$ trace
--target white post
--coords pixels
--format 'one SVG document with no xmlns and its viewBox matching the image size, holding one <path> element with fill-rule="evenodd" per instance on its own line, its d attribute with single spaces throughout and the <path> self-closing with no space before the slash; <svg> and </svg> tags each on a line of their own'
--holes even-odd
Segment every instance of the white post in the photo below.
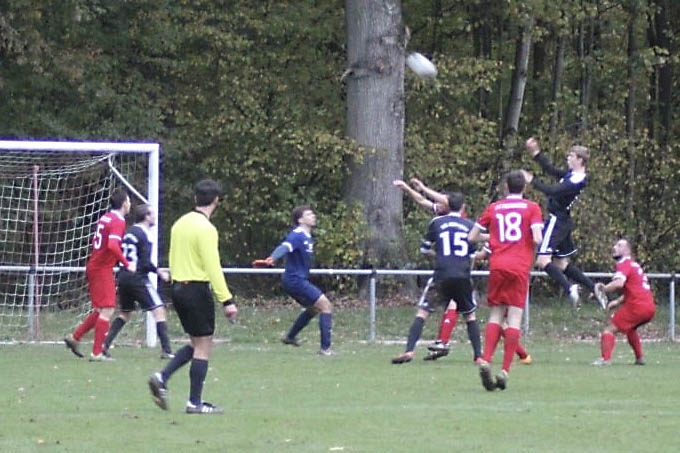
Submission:
<svg viewBox="0 0 680 453">
<path fill-rule="evenodd" d="M 374 343 L 376 336 L 376 276 L 377 274 L 374 269 L 370 276 L 369 285 L 369 305 L 370 317 L 369 336 L 369 340 Z"/>
<path fill-rule="evenodd" d="M 159 201 L 159 176 L 160 146 L 156 144 L 156 148 L 149 154 L 148 173 L 148 202 L 156 214 L 157 218 L 156 224 L 151 230 L 152 255 L 151 260 L 158 266 L 158 226 L 161 220 L 160 216 Z M 147 312 L 146 317 L 146 345 L 149 347 L 155 347 L 157 342 L 156 324 L 151 312 Z M 156 274 L 151 274 L 151 281 L 154 287 L 158 288 L 158 279 Z"/>
</svg>

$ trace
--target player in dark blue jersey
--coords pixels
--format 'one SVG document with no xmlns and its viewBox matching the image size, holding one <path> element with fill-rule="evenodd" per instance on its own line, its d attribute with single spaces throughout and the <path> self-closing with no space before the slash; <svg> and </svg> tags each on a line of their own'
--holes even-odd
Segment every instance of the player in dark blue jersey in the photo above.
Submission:
<svg viewBox="0 0 680 453">
<path fill-rule="evenodd" d="M 312 265 L 314 244 L 312 236 L 312 230 L 316 225 L 316 216 L 310 206 L 305 205 L 294 208 L 292 212 L 292 219 L 295 226 L 288 234 L 284 240 L 272 253 L 269 257 L 263 260 L 256 260 L 253 264 L 257 266 L 271 266 L 278 260 L 285 257 L 285 269 L 282 279 L 283 290 L 305 308 L 293 324 L 288 333 L 282 340 L 284 344 L 299 346 L 300 344 L 296 337 L 299 332 L 319 313 L 320 344 L 321 343 L 319 354 L 327 356 L 335 354 L 331 348 L 332 314 L 332 308 L 331 304 L 323 292 L 309 281 L 309 272 Z"/>
<path fill-rule="evenodd" d="M 558 184 L 549 184 L 539 181 L 529 172 L 524 172 L 527 183 L 531 183 L 535 188 L 547 195 L 549 216 L 543 228 L 543 240 L 538 250 L 537 266 L 544 271 L 563 288 L 576 308 L 579 303 L 579 285 L 570 283 L 570 279 L 587 287 L 595 296 L 602 309 L 606 308 L 606 295 L 596 287 L 594 282 L 584 274 L 580 268 L 569 262 L 569 258 L 576 253 L 577 249 L 570 236 L 575 226 L 570 211 L 587 183 L 586 164 L 589 158 L 589 148 L 577 145 L 569 148 L 567 156 L 567 169 L 556 169 L 542 153 L 537 140 L 533 137 L 526 140 L 526 149 L 540 165 L 544 172 L 558 180 Z"/>
<path fill-rule="evenodd" d="M 429 280 L 419 302 L 415 318 L 409 330 L 405 352 L 392 359 L 392 363 L 399 364 L 411 361 L 414 355 L 414 348 L 422 332 L 425 320 L 437 306 L 454 309 L 465 317 L 473 350 L 473 359 L 476 360 L 481 356 L 479 331 L 475 315 L 477 305 L 472 296 L 472 287 L 470 278 L 471 262 L 475 255 L 475 251 L 468 241 L 468 234 L 475 222 L 460 216 L 464 209 L 464 198 L 462 194 L 456 192 L 446 194 L 447 204 L 451 212 L 432 218 L 421 247 L 422 253 L 435 255 L 435 266 L 433 278 Z M 447 354 L 448 348 L 436 348 L 425 358 L 431 360 Z"/>
<path fill-rule="evenodd" d="M 112 323 L 104 343 L 103 354 L 110 358 L 109 349 L 122 328 L 130 319 L 137 303 L 143 311 L 150 311 L 156 322 L 156 331 L 162 347 L 161 358 L 169 359 L 173 357 L 167 332 L 165 305 L 148 276 L 149 272 L 157 273 L 160 278 L 165 281 L 169 281 L 169 275 L 167 271 L 158 270 L 151 260 L 152 244 L 149 239 L 149 230 L 155 225 L 156 217 L 152 208 L 146 204 L 140 204 L 134 208 L 133 215 L 134 225 L 127 229 L 121 245 L 122 252 L 128 261 L 136 263 L 136 272 L 131 272 L 126 269 L 120 269 L 117 275 L 117 281 L 120 313 Z"/>
</svg>

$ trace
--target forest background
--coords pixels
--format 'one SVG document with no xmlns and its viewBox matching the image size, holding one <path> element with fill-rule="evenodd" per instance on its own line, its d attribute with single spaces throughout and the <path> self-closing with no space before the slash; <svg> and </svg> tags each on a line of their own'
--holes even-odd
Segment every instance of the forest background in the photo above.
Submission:
<svg viewBox="0 0 680 453">
<path fill-rule="evenodd" d="M 575 208 L 580 265 L 587 271 L 611 271 L 610 246 L 620 234 L 635 242 L 639 259 L 649 271 L 671 272 L 678 268 L 680 235 L 680 154 L 678 114 L 678 45 L 680 2 L 665 0 L 408 0 L 300 0 L 296 1 L 210 0 L 0 0 L 0 134 L 4 138 L 159 142 L 163 146 L 160 225 L 161 264 L 167 263 L 168 233 L 173 221 L 192 206 L 192 184 L 203 177 L 216 178 L 227 190 L 226 204 L 213 216 L 220 233 L 221 262 L 226 266 L 248 266 L 252 259 L 265 257 L 287 232 L 292 207 L 309 202 L 318 214 L 316 266 L 340 268 L 376 267 L 427 268 L 430 264 L 418 254 L 418 245 L 430 215 L 402 198 L 391 179 L 417 177 L 435 189 L 464 191 L 472 218 L 498 195 L 498 182 L 507 169 L 539 170 L 522 148 L 525 138 L 536 135 L 555 164 L 564 165 L 568 145 L 580 142 L 591 149 L 588 187 Z M 357 105 L 347 102 L 355 83 L 397 73 L 391 82 L 402 95 L 394 104 L 403 127 L 397 151 L 380 149 L 348 132 L 348 121 Z M 382 40 L 397 50 L 381 60 L 389 70 L 358 74 L 352 47 L 366 45 L 347 38 L 347 30 L 369 32 L 386 17 L 397 31 L 395 41 Z M 423 81 L 403 68 L 403 55 L 416 50 L 432 58 L 440 71 L 435 81 Z M 362 164 L 369 161 L 388 172 L 367 173 Z M 544 202 L 542 194 L 529 189 L 527 197 Z M 388 241 L 377 248 L 371 238 L 377 237 Z"/>
</svg>

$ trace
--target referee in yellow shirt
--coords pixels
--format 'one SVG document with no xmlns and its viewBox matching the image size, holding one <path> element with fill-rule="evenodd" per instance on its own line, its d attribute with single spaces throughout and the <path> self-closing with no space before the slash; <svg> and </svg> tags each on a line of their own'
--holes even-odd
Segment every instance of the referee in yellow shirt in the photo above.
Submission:
<svg viewBox="0 0 680 453">
<path fill-rule="evenodd" d="M 207 372 L 215 324 L 215 313 L 213 293 L 223 306 L 225 316 L 232 321 L 236 318 L 237 310 L 221 269 L 218 247 L 218 232 L 209 219 L 219 204 L 221 196 L 221 189 L 218 183 L 208 178 L 197 183 L 195 187 L 196 208 L 176 221 L 171 230 L 169 261 L 172 280 L 172 300 L 178 316 L 185 332 L 190 336 L 191 344 L 179 349 L 174 357 L 162 371 L 153 374 L 148 382 L 155 404 L 167 411 L 167 382 L 173 373 L 190 361 L 190 394 L 185 411 L 189 414 L 222 414 L 224 410 L 202 400 L 202 391 Z"/>
</svg>

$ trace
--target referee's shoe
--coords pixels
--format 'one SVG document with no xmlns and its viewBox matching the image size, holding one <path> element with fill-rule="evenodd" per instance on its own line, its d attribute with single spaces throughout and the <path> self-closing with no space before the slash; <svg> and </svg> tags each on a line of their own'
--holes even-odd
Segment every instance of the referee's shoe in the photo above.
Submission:
<svg viewBox="0 0 680 453">
<path fill-rule="evenodd" d="M 188 414 L 197 414 L 206 415 L 210 414 L 219 415 L 224 414 L 224 410 L 221 408 L 204 401 L 199 405 L 195 405 L 189 402 L 187 404 L 185 411 Z"/>
</svg>

